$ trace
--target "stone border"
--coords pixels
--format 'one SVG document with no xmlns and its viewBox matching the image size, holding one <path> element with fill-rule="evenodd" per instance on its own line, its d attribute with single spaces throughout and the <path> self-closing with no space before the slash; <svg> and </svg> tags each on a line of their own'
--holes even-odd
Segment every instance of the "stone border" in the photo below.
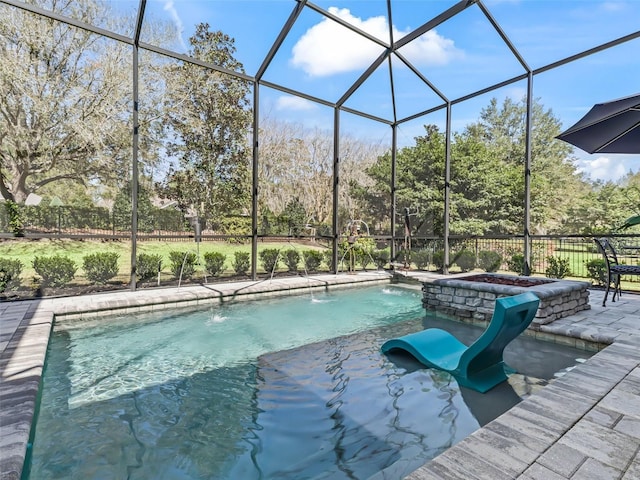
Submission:
<svg viewBox="0 0 640 480">
<path fill-rule="evenodd" d="M 557 319 L 576 314 L 580 311 L 590 309 L 589 300 L 589 282 L 579 281 L 545 279 L 544 283 L 537 277 L 522 277 L 499 274 L 485 274 L 491 276 L 509 279 L 526 279 L 538 284 L 529 287 L 513 286 L 483 282 L 468 281 L 463 278 L 476 274 L 462 274 L 454 277 L 422 280 L 423 286 L 423 304 L 426 309 L 440 311 L 462 318 L 489 321 L 493 313 L 496 298 L 515 295 L 526 292 L 534 292 L 540 299 L 540 306 L 531 325 L 536 326 L 550 323 Z"/>
</svg>

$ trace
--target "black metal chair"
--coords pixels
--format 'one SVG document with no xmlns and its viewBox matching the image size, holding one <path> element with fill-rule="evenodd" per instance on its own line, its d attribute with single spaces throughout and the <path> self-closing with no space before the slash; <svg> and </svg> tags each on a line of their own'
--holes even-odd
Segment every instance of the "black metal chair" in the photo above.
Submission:
<svg viewBox="0 0 640 480">
<path fill-rule="evenodd" d="M 614 286 L 614 293 L 611 302 L 615 302 L 617 296 L 621 296 L 620 279 L 622 275 L 640 275 L 640 265 L 627 265 L 619 263 L 616 251 L 610 240 L 606 238 L 596 238 L 594 240 L 605 261 L 607 269 L 607 282 L 605 294 L 602 305 L 606 307 L 606 302 L 612 283 Z"/>
</svg>

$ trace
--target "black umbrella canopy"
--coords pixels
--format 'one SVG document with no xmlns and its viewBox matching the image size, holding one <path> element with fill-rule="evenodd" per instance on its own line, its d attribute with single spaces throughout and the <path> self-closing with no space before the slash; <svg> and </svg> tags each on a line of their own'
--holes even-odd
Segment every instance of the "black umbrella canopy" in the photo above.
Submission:
<svg viewBox="0 0 640 480">
<path fill-rule="evenodd" d="M 556 138 L 567 142 L 589 153 L 609 153 L 632 154 L 640 153 L 640 93 L 632 96 L 594 105 L 590 111 L 578 122 Z"/>
</svg>

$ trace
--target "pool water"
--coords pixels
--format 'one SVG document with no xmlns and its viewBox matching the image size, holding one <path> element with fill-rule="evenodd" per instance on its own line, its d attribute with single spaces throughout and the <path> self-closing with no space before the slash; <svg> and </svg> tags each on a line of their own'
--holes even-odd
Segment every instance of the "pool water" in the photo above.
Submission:
<svg viewBox="0 0 640 480">
<path fill-rule="evenodd" d="M 66 321 L 56 324 L 49 347 L 39 411 L 28 468 L 30 479 L 66 478 L 99 479 L 329 479 L 402 478 L 520 400 L 520 394 L 506 383 L 482 396 L 461 388 L 449 374 L 423 368 L 408 356 L 384 356 L 379 348 L 386 339 L 418 330 L 441 319 L 429 319 L 421 305 L 421 291 L 392 286 L 381 286 L 248 302 L 240 302 L 193 311 L 103 318 L 95 321 Z M 585 352 L 559 347 L 557 360 L 527 345 L 518 347 L 541 357 L 540 364 L 555 365 L 555 371 L 570 368 Z M 528 386 L 541 380 L 534 377 L 520 376 Z M 472 328 L 465 335 L 478 335 Z"/>
</svg>

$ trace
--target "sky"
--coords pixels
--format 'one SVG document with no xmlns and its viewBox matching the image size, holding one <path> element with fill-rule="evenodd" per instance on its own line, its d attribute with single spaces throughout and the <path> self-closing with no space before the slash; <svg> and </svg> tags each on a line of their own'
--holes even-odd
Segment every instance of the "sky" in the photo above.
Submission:
<svg viewBox="0 0 640 480">
<path fill-rule="evenodd" d="M 394 113 L 389 77 L 392 70 L 396 118 L 405 119 L 443 104 L 442 96 L 453 101 L 526 72 L 525 68 L 509 48 L 478 5 L 472 5 L 462 13 L 438 25 L 398 50 L 438 91 L 433 90 L 401 61 L 394 57 L 390 66 L 386 61 L 346 100 L 345 106 L 387 120 L 393 119 Z M 380 40 L 380 44 L 356 34 L 308 7 L 304 7 L 266 71 L 262 79 L 332 103 L 340 99 L 384 50 L 392 33 L 395 42 L 456 4 L 456 0 L 392 0 L 390 21 L 385 0 L 315 0 L 314 4 L 347 23 Z M 485 6 L 528 67 L 535 71 L 570 56 L 640 30 L 640 0 L 601 1 L 597 0 L 485 0 Z M 171 22 L 180 34 L 171 45 L 160 45 L 179 52 L 188 51 L 188 40 L 198 22 L 208 22 L 212 30 L 220 30 L 235 38 L 236 58 L 243 63 L 246 73 L 254 77 L 297 4 L 295 0 L 148 0 L 146 19 Z M 640 93 L 640 38 L 533 77 L 533 96 L 561 122 L 564 130 L 576 122 L 595 104 Z M 264 86 L 260 91 L 260 114 L 329 130 L 333 124 L 333 110 L 320 104 Z M 628 172 L 640 170 L 640 155 L 590 155 L 576 148 L 577 167 L 593 180 L 616 181 Z M 508 97 L 520 101 L 528 91 L 525 79 L 473 99 L 453 104 L 452 128 L 459 131 L 476 119 L 493 96 L 501 101 Z M 342 114 L 340 121 L 341 129 L 353 135 L 390 143 L 391 129 L 386 125 L 350 114 Z M 445 112 L 441 110 L 399 125 L 399 146 L 411 144 L 415 136 L 423 134 L 423 124 L 433 123 L 445 129 Z M 119 8 L 135 8 L 137 0 L 118 0 Z"/>
</svg>

